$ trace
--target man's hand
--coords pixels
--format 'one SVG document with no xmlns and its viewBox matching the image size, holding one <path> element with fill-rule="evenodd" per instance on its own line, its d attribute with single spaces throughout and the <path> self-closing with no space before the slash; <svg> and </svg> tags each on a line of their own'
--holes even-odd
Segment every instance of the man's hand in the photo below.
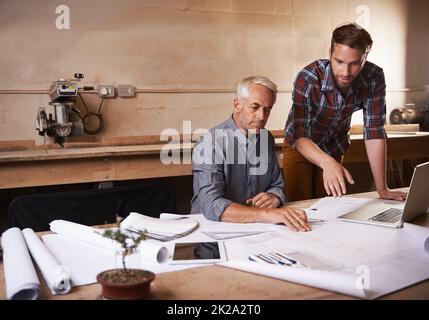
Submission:
<svg viewBox="0 0 429 320">
<path fill-rule="evenodd" d="M 246 204 L 250 206 L 264 208 L 277 208 L 281 204 L 279 199 L 276 195 L 269 193 L 268 193 L 263 192 L 258 194 L 254 197 L 247 200 L 246 199 Z"/>
<path fill-rule="evenodd" d="M 323 176 L 324 186 L 327 194 L 336 197 L 340 197 L 344 194 L 346 194 L 346 186 L 344 176 L 350 184 L 354 184 L 353 178 L 348 170 L 339 163 L 332 158 L 331 158 L 322 165 L 323 172 Z"/>
<path fill-rule="evenodd" d="M 403 201 L 406 199 L 407 195 L 407 193 L 399 191 L 391 191 L 388 189 L 384 189 L 386 190 L 380 191 L 378 192 L 380 196 L 380 198 L 388 200 L 392 200 Z"/>
<path fill-rule="evenodd" d="M 267 215 L 269 222 L 276 224 L 285 224 L 290 230 L 295 231 L 310 231 L 311 229 L 307 222 L 307 216 L 303 210 L 296 209 L 289 207 L 283 207 L 274 210 L 270 210 Z"/>
</svg>

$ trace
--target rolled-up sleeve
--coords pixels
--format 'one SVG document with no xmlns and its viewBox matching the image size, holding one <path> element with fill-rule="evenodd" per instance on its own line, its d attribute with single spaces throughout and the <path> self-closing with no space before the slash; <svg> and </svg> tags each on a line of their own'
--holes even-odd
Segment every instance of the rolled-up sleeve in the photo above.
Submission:
<svg viewBox="0 0 429 320">
<path fill-rule="evenodd" d="M 194 149 L 192 160 L 192 162 L 194 197 L 192 205 L 192 213 L 203 213 L 206 218 L 210 220 L 219 221 L 221 215 L 233 202 L 225 197 L 226 189 L 225 175 L 223 169 L 223 164 L 214 164 L 214 149 L 207 145 L 209 142 L 204 142 L 208 139 L 204 139 L 198 143 Z M 201 152 L 212 150 L 213 154 L 209 155 L 205 154 L 201 157 Z"/>
<path fill-rule="evenodd" d="M 369 87 L 369 93 L 368 97 L 365 102 L 363 110 L 364 120 L 364 140 L 375 139 L 386 139 L 387 136 L 384 127 L 386 114 L 385 91 L 386 87 L 384 74 L 382 70 L 381 70 L 368 85 Z"/>
<path fill-rule="evenodd" d="M 209 172 L 200 168 L 194 171 L 194 192 L 198 192 L 198 201 L 200 209 L 206 218 L 210 220 L 219 221 L 220 217 L 227 207 L 231 205 L 232 201 L 225 198 L 225 181 L 222 173 L 218 172 Z"/>
</svg>

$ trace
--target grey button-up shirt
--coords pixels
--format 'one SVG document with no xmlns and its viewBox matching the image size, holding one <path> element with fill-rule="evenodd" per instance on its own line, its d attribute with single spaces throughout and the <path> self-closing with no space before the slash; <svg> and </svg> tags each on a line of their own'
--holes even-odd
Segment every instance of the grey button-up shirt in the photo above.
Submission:
<svg viewBox="0 0 429 320">
<path fill-rule="evenodd" d="M 284 193 L 284 184 L 283 179 L 276 156 L 274 138 L 268 130 L 261 130 L 260 134 L 250 135 L 249 140 L 238 128 L 232 117 L 221 124 L 211 129 L 199 140 L 194 149 L 192 159 L 194 196 L 191 201 L 192 206 L 191 213 L 203 213 L 207 219 L 219 221 L 221 215 L 231 203 L 246 204 L 246 200 L 253 197 L 262 192 L 271 193 L 277 196 L 283 205 L 286 201 Z"/>
</svg>

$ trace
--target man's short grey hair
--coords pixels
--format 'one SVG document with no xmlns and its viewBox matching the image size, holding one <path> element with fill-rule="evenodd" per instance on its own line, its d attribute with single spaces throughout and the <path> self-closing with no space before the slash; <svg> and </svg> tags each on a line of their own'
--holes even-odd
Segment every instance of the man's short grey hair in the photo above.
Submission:
<svg viewBox="0 0 429 320">
<path fill-rule="evenodd" d="M 239 82 L 236 87 L 236 98 L 240 99 L 245 98 L 249 96 L 249 88 L 251 84 L 254 84 L 261 85 L 269 89 L 273 92 L 274 96 L 276 96 L 277 92 L 277 85 L 268 78 L 263 76 L 252 76 L 244 79 Z"/>
</svg>

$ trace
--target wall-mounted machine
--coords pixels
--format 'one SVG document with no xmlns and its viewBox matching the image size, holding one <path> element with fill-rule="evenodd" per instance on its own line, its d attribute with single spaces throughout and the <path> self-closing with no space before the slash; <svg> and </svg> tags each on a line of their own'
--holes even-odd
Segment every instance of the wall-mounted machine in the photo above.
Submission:
<svg viewBox="0 0 429 320">
<path fill-rule="evenodd" d="M 401 108 L 394 109 L 391 111 L 389 119 L 391 124 L 420 124 L 420 131 L 429 131 L 429 98 L 425 105 L 426 106 L 418 107 L 414 104 L 406 104 L 405 107 Z"/>
<path fill-rule="evenodd" d="M 72 79 L 60 79 L 52 83 L 49 92 L 51 102 L 49 102 L 49 107 L 39 107 L 36 122 L 36 129 L 41 137 L 46 135 L 55 139 L 55 143 L 57 143 L 63 147 L 66 137 L 75 136 L 81 136 L 83 133 L 83 123 L 78 110 L 74 107 L 75 99 L 78 94 L 77 82 L 83 78 L 83 74 L 76 73 Z"/>
</svg>

